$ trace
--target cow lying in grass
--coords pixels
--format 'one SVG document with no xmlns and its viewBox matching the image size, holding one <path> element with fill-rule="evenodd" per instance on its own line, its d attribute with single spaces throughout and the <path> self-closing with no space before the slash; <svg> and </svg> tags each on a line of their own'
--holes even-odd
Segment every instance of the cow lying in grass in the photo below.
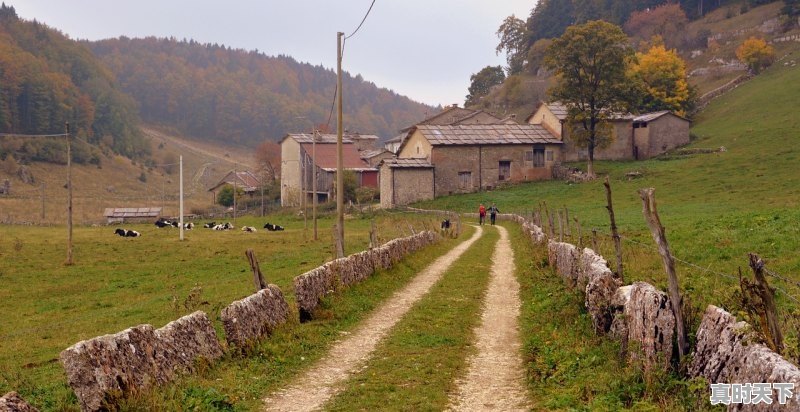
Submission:
<svg viewBox="0 0 800 412">
<path fill-rule="evenodd" d="M 187 230 L 192 230 L 194 227 L 194 223 L 190 222 L 188 223 L 184 223 L 184 229 Z"/>
<path fill-rule="evenodd" d="M 212 221 L 212 222 L 207 223 L 202 226 L 205 228 L 213 229 L 217 224 L 217 223 Z"/>
<path fill-rule="evenodd" d="M 450 221 L 451 220 L 447 219 L 441 222 L 441 229 L 449 229 L 451 225 Z"/>
<path fill-rule="evenodd" d="M 120 228 L 117 228 L 114 233 L 122 237 L 138 237 L 142 235 L 138 232 L 133 230 L 128 230 Z"/>
<path fill-rule="evenodd" d="M 278 225 L 274 225 L 270 223 L 266 223 L 263 227 L 269 231 L 283 231 L 284 229 L 282 226 Z"/>
<path fill-rule="evenodd" d="M 246 232 L 253 233 L 257 232 L 257 229 L 255 227 L 249 226 L 243 226 L 242 229 L 242 231 Z"/>
<path fill-rule="evenodd" d="M 234 229 L 234 225 L 228 222 L 227 222 L 223 224 L 214 225 L 213 230 L 217 230 L 220 231 Z"/>
<path fill-rule="evenodd" d="M 169 220 L 164 218 L 160 218 L 154 223 L 156 227 L 162 228 L 172 226 L 173 223 Z"/>
</svg>

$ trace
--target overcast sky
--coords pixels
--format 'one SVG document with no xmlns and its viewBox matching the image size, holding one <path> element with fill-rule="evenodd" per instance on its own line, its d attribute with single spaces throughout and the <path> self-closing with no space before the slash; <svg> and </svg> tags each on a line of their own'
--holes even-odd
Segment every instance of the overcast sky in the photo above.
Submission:
<svg viewBox="0 0 800 412">
<path fill-rule="evenodd" d="M 184 38 L 251 50 L 256 49 L 269 55 L 284 54 L 305 62 L 336 68 L 336 31 L 350 34 L 359 24 L 372 0 L 234 0 L 225 2 L 202 0 L 3 0 L 13 6 L 23 19 L 35 19 L 59 30 L 73 38 L 95 40 L 119 36 L 138 37 L 151 36 Z M 505 64 L 505 56 L 494 54 L 498 40 L 495 33 L 504 18 L 512 14 L 525 20 L 536 0 L 376 0 L 371 13 L 359 32 L 347 42 L 343 69 L 353 74 L 360 74 L 367 80 L 428 104 L 463 104 L 469 83 L 469 76 L 487 65 Z"/>
</svg>

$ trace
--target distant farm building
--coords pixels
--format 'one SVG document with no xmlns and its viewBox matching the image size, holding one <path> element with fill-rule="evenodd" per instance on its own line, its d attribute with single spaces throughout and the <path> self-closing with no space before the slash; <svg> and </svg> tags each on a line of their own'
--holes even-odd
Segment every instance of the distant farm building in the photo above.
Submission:
<svg viewBox="0 0 800 412">
<path fill-rule="evenodd" d="M 300 204 L 304 195 L 309 202 L 315 195 L 320 202 L 326 202 L 333 196 L 337 163 L 337 136 L 333 134 L 316 134 L 289 134 L 280 141 L 281 147 L 281 206 L 296 206 Z M 362 158 L 362 153 L 380 157 L 380 152 L 374 152 L 373 146 L 379 137 L 373 135 L 347 134 L 343 136 L 343 168 L 356 174 L 358 187 L 378 188 L 378 170 Z M 313 192 L 313 183 L 314 169 L 317 177 L 316 193 Z"/>
<path fill-rule="evenodd" d="M 229 171 L 218 183 L 208 190 L 208 191 L 212 193 L 212 203 L 217 203 L 217 194 L 225 185 L 230 185 L 242 190 L 247 195 L 251 197 L 258 191 L 261 185 L 260 181 L 251 171 Z"/>
<path fill-rule="evenodd" d="M 155 219 L 161 216 L 162 211 L 162 207 L 142 207 L 138 208 L 106 208 L 103 215 L 107 220 L 108 223 L 119 223 L 135 221 L 147 221 Z"/>
<path fill-rule="evenodd" d="M 636 116 L 631 114 L 616 114 L 609 119 L 612 129 L 612 142 L 608 147 L 595 149 L 594 154 L 594 160 L 639 160 L 653 157 L 675 148 L 689 143 L 689 133 L 690 121 L 667 111 L 660 111 Z M 569 129 L 565 124 L 568 112 L 567 107 L 559 103 L 541 103 L 533 113 L 526 119 L 526 123 L 541 125 L 563 141 L 563 161 L 567 162 L 582 161 L 588 159 L 588 151 L 584 148 L 578 148 L 569 137 Z"/>
</svg>

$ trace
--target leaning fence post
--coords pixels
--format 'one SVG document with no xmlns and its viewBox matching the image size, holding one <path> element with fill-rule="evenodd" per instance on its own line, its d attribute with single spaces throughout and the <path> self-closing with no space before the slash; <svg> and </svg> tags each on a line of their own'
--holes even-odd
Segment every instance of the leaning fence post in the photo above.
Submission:
<svg viewBox="0 0 800 412">
<path fill-rule="evenodd" d="M 593 248 L 595 252 L 599 253 L 598 245 L 597 240 L 597 229 L 593 228 L 592 231 L 592 242 Z"/>
<path fill-rule="evenodd" d="M 582 252 L 583 248 L 582 229 L 578 218 L 574 216 L 574 221 L 575 221 L 578 233 L 578 242 L 579 248 Z"/>
<path fill-rule="evenodd" d="M 252 249 L 247 249 L 245 253 L 250 265 L 253 272 L 253 275 L 256 291 L 259 291 L 266 288 L 267 284 L 260 269 L 258 261 Z"/>
<path fill-rule="evenodd" d="M 769 334 L 768 339 L 772 345 L 772 349 L 780 355 L 783 351 L 784 347 L 782 333 L 778 321 L 776 307 L 774 299 L 773 291 L 769 286 L 764 273 L 764 269 L 765 263 L 757 254 L 749 253 L 750 266 L 754 273 L 756 281 L 759 287 L 758 289 L 764 306 L 768 329 Z"/>
<path fill-rule="evenodd" d="M 570 238 L 572 237 L 572 232 L 571 234 L 569 215 L 568 209 L 565 205 L 564 209 L 565 225 L 565 232 L 566 236 Z"/>
<path fill-rule="evenodd" d="M 614 241 L 617 260 L 617 274 L 620 280 L 624 283 L 623 266 L 621 246 L 621 243 L 616 224 L 615 219 L 612 202 L 612 194 L 608 176 L 606 176 L 604 184 L 606 190 L 607 200 L 607 205 L 606 207 L 609 212 L 611 225 L 612 236 Z"/>
<path fill-rule="evenodd" d="M 668 278 L 668 289 L 676 322 L 678 351 L 680 360 L 684 358 L 688 352 L 688 345 L 685 328 L 682 316 L 682 299 L 680 295 L 678 280 L 675 270 L 674 260 L 671 255 L 664 228 L 661 224 L 657 211 L 657 207 L 654 192 L 654 188 L 639 189 L 639 193 L 643 203 L 643 213 L 646 221 L 652 233 L 653 239 L 657 244 Z"/>
<path fill-rule="evenodd" d="M 564 238 L 563 219 L 562 215 L 561 210 L 555 210 L 558 215 L 558 224 L 559 242 L 564 242 Z"/>
</svg>

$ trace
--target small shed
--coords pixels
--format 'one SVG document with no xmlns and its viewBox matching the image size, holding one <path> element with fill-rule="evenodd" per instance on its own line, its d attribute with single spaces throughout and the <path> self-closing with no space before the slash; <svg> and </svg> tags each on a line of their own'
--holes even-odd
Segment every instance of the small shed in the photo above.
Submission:
<svg viewBox="0 0 800 412">
<path fill-rule="evenodd" d="M 151 220 L 161 216 L 162 208 L 160 207 L 141 207 L 137 208 L 106 208 L 103 215 L 107 218 L 108 223 L 121 223 L 127 221 L 136 221 Z"/>
</svg>

